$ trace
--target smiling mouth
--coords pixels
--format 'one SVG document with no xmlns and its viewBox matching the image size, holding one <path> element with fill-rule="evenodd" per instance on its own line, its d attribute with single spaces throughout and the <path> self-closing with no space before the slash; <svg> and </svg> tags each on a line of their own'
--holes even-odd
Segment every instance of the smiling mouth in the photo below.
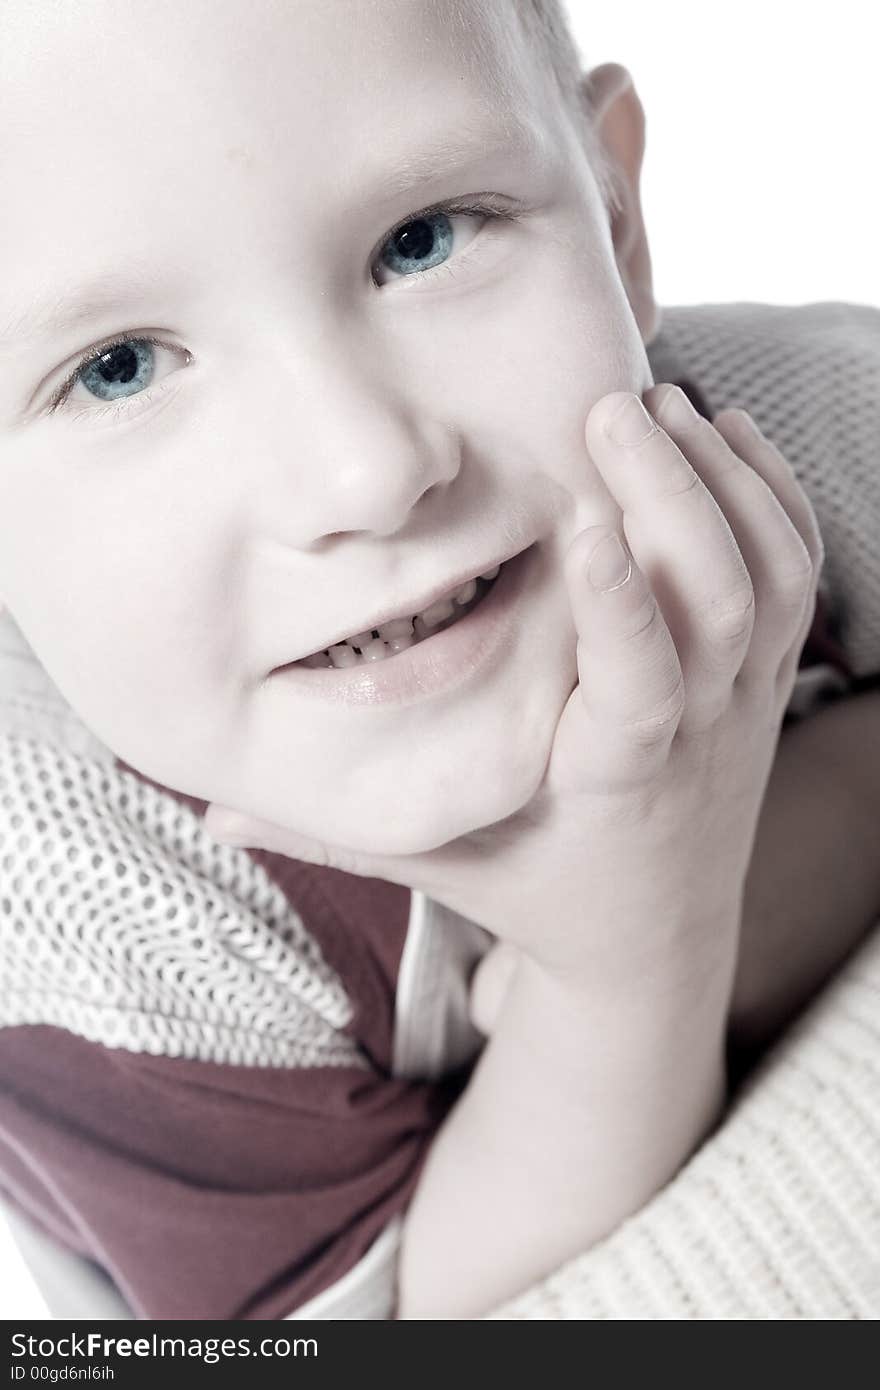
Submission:
<svg viewBox="0 0 880 1390">
<path fill-rule="evenodd" d="M 295 661 L 290 665 L 314 669 L 334 667 L 340 669 L 366 665 L 385 660 L 416 645 L 454 625 L 476 608 L 491 589 L 503 565 L 496 565 L 481 575 L 466 582 L 435 601 L 426 609 L 409 617 L 392 619 L 376 628 L 353 635 L 340 642 Z"/>
</svg>

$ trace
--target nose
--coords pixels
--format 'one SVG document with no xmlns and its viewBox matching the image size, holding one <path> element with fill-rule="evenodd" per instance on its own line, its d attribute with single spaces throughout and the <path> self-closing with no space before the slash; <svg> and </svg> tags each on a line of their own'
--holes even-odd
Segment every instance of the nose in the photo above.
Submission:
<svg viewBox="0 0 880 1390">
<path fill-rule="evenodd" d="M 409 400 L 391 378 L 394 371 L 358 359 L 355 354 L 337 349 L 332 369 L 325 357 L 311 359 L 307 370 L 292 372 L 270 418 L 265 414 L 262 441 L 270 454 L 274 485 L 263 491 L 264 498 L 271 499 L 268 525 L 277 531 L 281 525 L 285 544 L 310 551 L 331 538 L 358 532 L 388 537 L 402 529 L 427 494 L 455 480 L 461 465 L 459 443 L 453 431 Z"/>
</svg>

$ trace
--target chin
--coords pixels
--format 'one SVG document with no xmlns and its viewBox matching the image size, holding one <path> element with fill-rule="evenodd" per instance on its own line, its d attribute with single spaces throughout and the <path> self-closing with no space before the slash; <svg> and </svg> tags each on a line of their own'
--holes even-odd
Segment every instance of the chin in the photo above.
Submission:
<svg viewBox="0 0 880 1390">
<path fill-rule="evenodd" d="M 399 786 L 384 788 L 372 796 L 369 816 L 354 814 L 342 824 L 337 814 L 329 841 L 366 854 L 404 855 L 425 853 L 515 814 L 532 799 L 543 780 L 548 753 L 538 743 L 531 743 L 531 758 L 514 761 L 508 757 L 493 769 L 471 767 L 456 777 L 454 768 L 442 781 L 434 779 L 428 787 L 411 787 L 403 793 Z"/>
</svg>

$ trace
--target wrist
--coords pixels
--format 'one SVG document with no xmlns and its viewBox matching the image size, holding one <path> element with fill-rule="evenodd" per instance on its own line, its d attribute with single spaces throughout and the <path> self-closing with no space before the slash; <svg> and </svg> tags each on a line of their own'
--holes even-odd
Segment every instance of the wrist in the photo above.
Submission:
<svg viewBox="0 0 880 1390">
<path fill-rule="evenodd" d="M 406 1222 L 400 1268 L 401 1305 L 404 1316 L 474 1316 L 604 1237 L 670 1179 L 719 1120 L 726 1094 L 724 1034 L 730 971 L 716 962 L 696 969 L 681 962 L 663 978 L 635 975 L 624 988 L 610 988 L 607 979 L 571 977 L 519 956 L 491 1034 L 469 1082 L 434 1141 Z"/>
<path fill-rule="evenodd" d="M 684 1002 L 707 993 L 731 991 L 740 941 L 741 908 L 738 904 L 714 909 L 707 907 L 697 920 L 676 920 L 658 910 L 655 921 L 634 931 L 620 925 L 600 934 L 590 928 L 590 941 L 584 949 L 572 950 L 564 960 L 544 955 L 541 941 L 521 952 L 522 978 L 529 988 L 553 994 L 562 1010 L 581 1010 L 586 1007 L 597 1013 L 621 1010 L 638 1011 L 650 1001 L 655 1008 L 665 1004 L 671 1012 L 678 1011 Z M 571 929 L 571 940 L 586 935 L 582 921 Z"/>
<path fill-rule="evenodd" d="M 735 947 L 726 953 L 705 954 L 697 960 L 671 962 L 667 971 L 633 975 L 622 986 L 619 979 L 566 977 L 525 956 L 520 959 L 500 1008 L 489 1047 L 505 1038 L 530 1056 L 532 1065 L 555 1073 L 554 1085 L 566 1076 L 583 1101 L 587 1094 L 644 1096 L 649 1112 L 656 1096 L 667 1091 L 671 1077 L 686 1078 L 715 1073 L 720 1086 L 723 1077 L 727 1021 L 736 963 Z"/>
</svg>

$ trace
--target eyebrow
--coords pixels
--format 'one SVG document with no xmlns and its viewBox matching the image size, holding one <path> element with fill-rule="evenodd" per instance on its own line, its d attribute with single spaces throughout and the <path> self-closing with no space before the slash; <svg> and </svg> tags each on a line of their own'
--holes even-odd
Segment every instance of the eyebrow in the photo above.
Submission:
<svg viewBox="0 0 880 1390">
<path fill-rule="evenodd" d="M 13 346 L 19 350 L 25 345 L 40 338 L 65 332 L 125 304 L 146 299 L 160 287 L 157 272 L 139 264 L 132 263 L 123 267 L 119 266 L 81 283 L 75 291 L 48 296 L 32 305 L 29 310 L 8 322 L 0 333 L 0 350 L 9 351 Z"/>
<path fill-rule="evenodd" d="M 401 153 L 391 163 L 369 162 L 362 186 L 352 205 L 361 206 L 371 201 L 393 202 L 413 193 L 421 186 L 512 152 L 537 161 L 547 161 L 547 146 L 536 127 L 516 114 L 507 112 L 505 124 L 477 120 L 462 123 L 414 151 Z M 160 275 L 159 269 L 139 262 L 115 267 L 82 283 L 73 291 L 56 293 L 33 303 L 28 310 L 7 322 L 0 333 L 0 352 L 18 351 L 40 339 L 64 333 L 113 310 L 126 310 L 138 300 L 145 301 L 161 288 L 168 293 L 167 273 Z"/>
<path fill-rule="evenodd" d="M 418 186 L 453 173 L 462 167 L 513 152 L 524 154 L 538 160 L 547 158 L 546 143 L 532 123 L 513 113 L 506 113 L 506 124 L 476 119 L 466 123 L 458 122 L 454 130 L 443 133 L 432 142 L 421 145 L 411 153 L 403 152 L 390 164 L 377 163 L 369 167 L 365 184 L 381 189 L 382 198 L 395 199 L 414 191 Z M 366 190 L 361 196 L 366 199 L 371 194 Z"/>
</svg>

